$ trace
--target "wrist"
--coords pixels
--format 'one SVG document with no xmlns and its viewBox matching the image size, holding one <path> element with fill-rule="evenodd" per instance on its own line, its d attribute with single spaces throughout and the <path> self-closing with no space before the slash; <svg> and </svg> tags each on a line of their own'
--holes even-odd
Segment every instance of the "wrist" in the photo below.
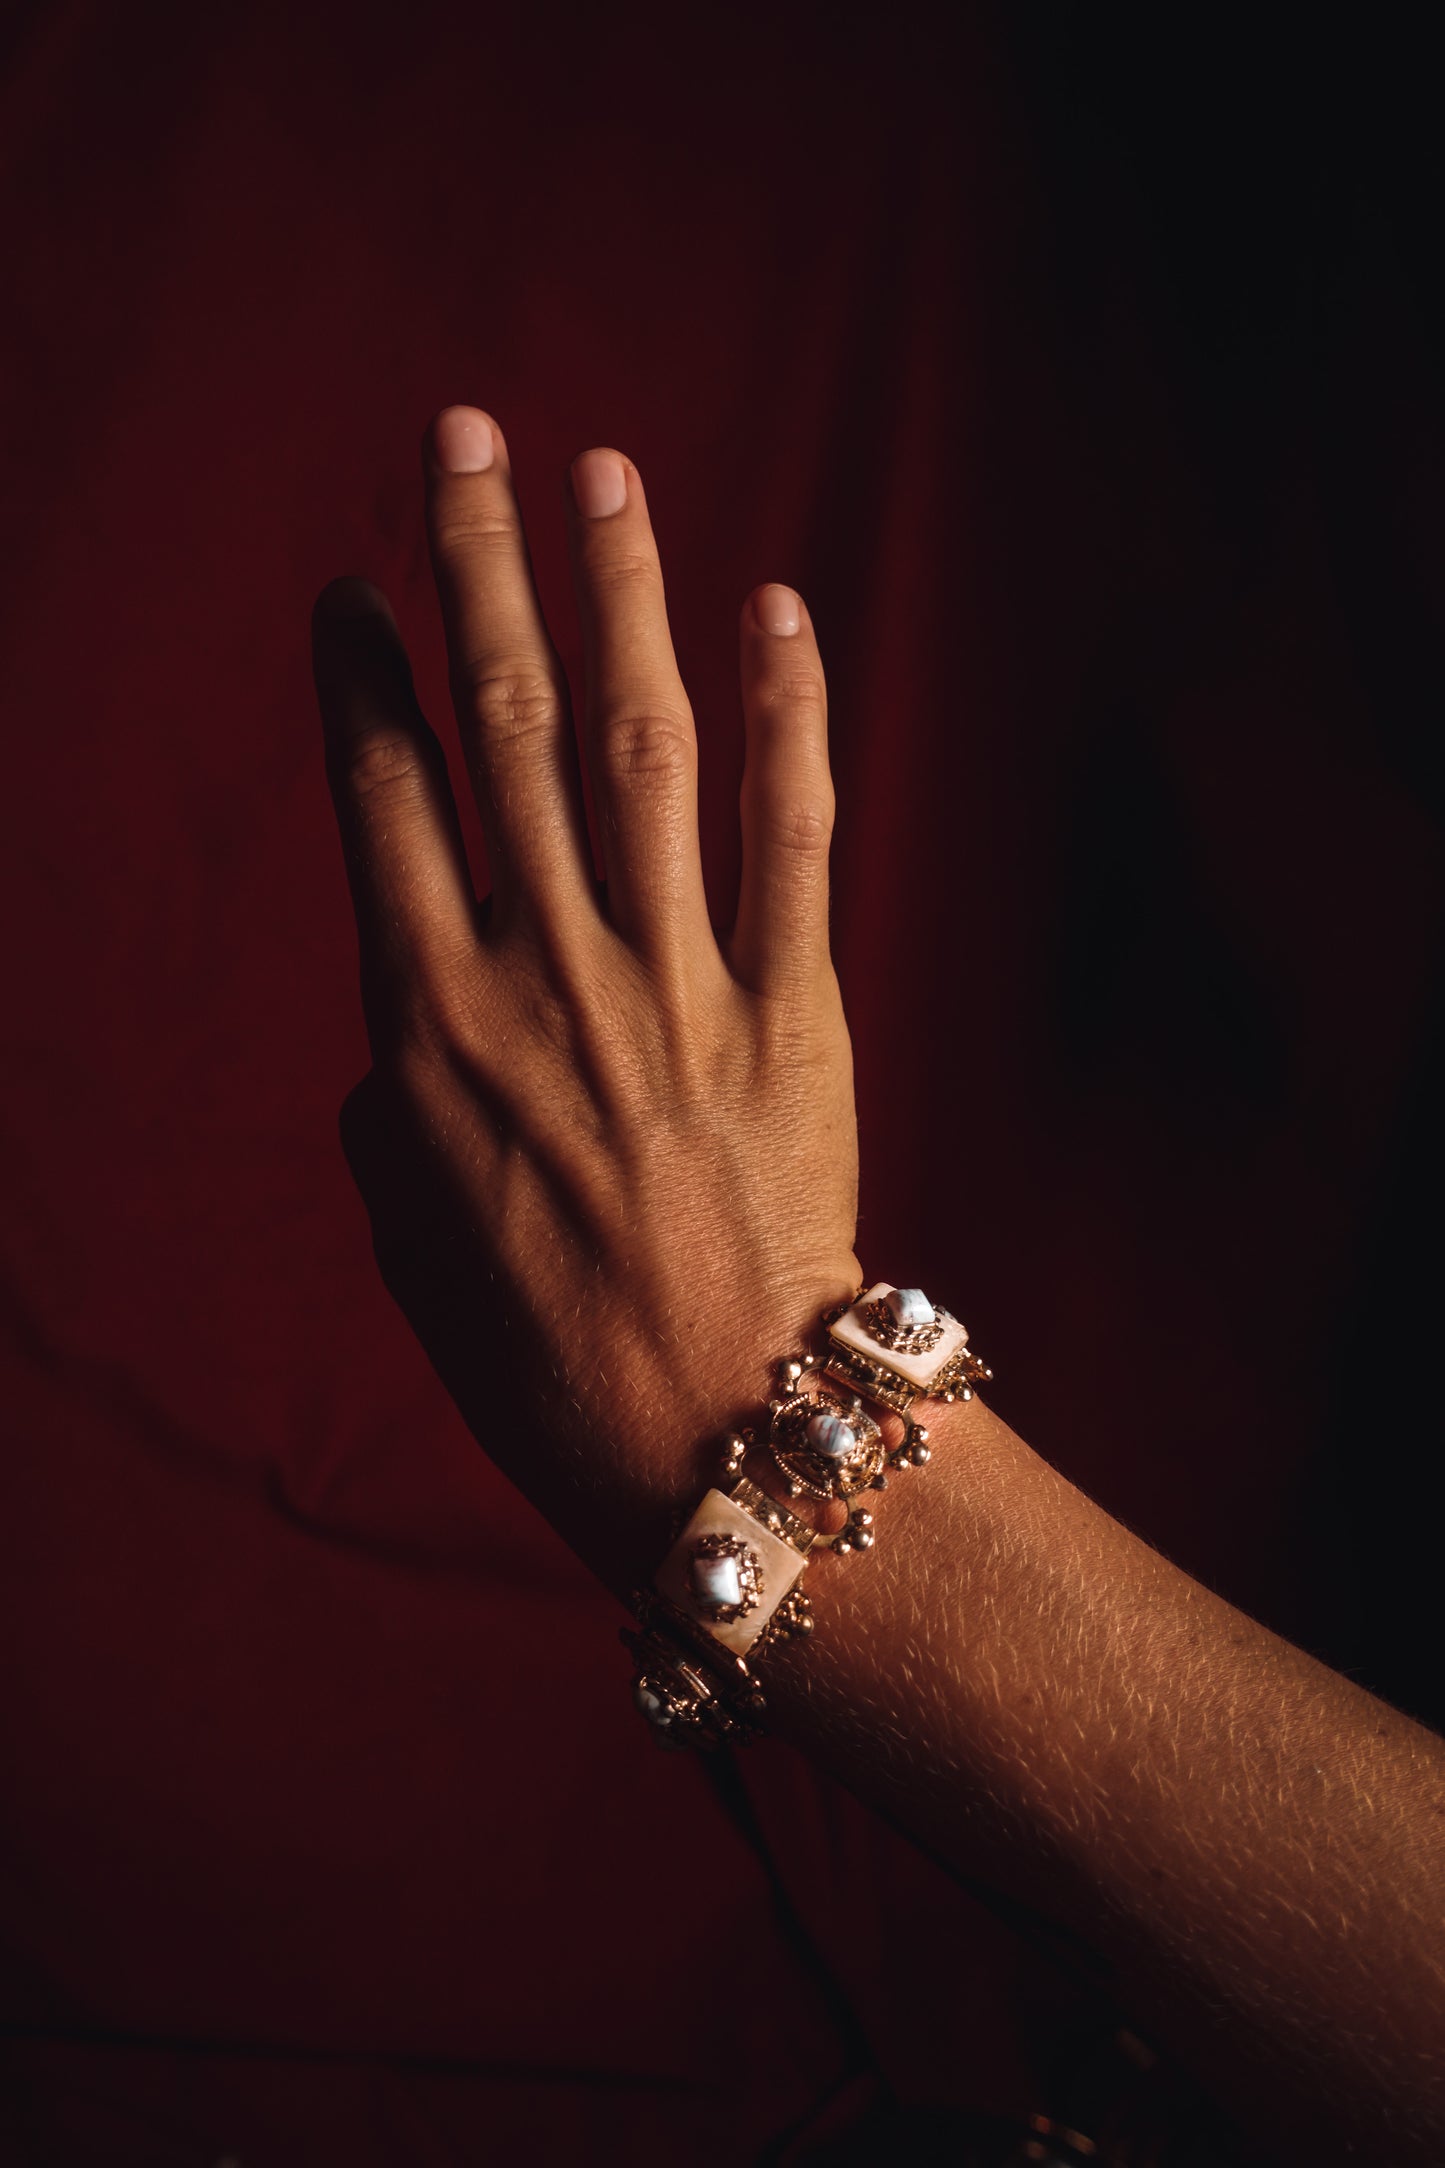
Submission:
<svg viewBox="0 0 1445 2168">
<path fill-rule="evenodd" d="M 818 1576 L 857 1580 L 867 1565 L 838 1570 L 870 1554 L 878 1537 L 873 1509 L 887 1490 L 917 1489 L 937 1449 L 930 1423 L 972 1402 L 972 1386 L 993 1375 L 972 1349 L 960 1320 L 919 1291 L 879 1281 L 860 1289 L 857 1282 L 811 1317 L 790 1351 L 774 1342 L 769 1362 L 770 1396 L 751 1421 L 715 1437 L 718 1462 L 673 1529 L 673 1541 L 631 1601 L 644 1633 L 626 1636 L 639 1662 L 636 1689 L 664 1744 L 705 1744 L 759 1721 L 769 1701 L 754 1666 L 791 1637 L 811 1638 Z M 819 1560 L 804 1589 L 805 1568 Z"/>
<path fill-rule="evenodd" d="M 855 1294 L 862 1277 L 854 1262 L 817 1275 L 800 1292 L 784 1294 L 760 1309 L 689 1322 L 692 1341 L 680 1361 L 655 1360 L 645 1385 L 634 1375 L 623 1395 L 612 1394 L 613 1422 L 592 1447 L 569 1457 L 552 1495 L 538 1503 L 587 1565 L 624 1602 L 638 1586 L 646 1586 L 704 1489 L 724 1479 L 724 1439 L 764 1423 L 781 1356 L 802 1354 L 819 1346 L 818 1318 Z M 786 1479 L 767 1456 L 754 1455 L 748 1474 L 772 1499 L 789 1503 L 822 1534 L 834 1534 L 847 1515 L 837 1501 L 790 1500 Z"/>
</svg>

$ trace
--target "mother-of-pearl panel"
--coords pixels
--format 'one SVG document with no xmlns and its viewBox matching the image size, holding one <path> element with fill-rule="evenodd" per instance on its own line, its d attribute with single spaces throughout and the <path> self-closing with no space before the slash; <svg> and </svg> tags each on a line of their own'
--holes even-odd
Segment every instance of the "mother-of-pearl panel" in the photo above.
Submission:
<svg viewBox="0 0 1445 2168">
<path fill-rule="evenodd" d="M 720 1644 L 739 1654 L 746 1653 L 799 1577 L 807 1559 L 740 1508 L 727 1494 L 710 1488 L 654 1577 L 654 1585 L 661 1594 L 705 1628 Z M 689 1587 L 688 1570 L 692 1547 L 701 1536 L 715 1534 L 737 1536 L 757 1556 L 764 1590 L 757 1607 L 742 1618 L 720 1625 L 699 1608 Z"/>
<path fill-rule="evenodd" d="M 880 1363 L 920 1391 L 924 1391 L 949 1361 L 967 1344 L 967 1330 L 957 1321 L 945 1324 L 941 1340 L 927 1353 L 908 1353 L 883 1346 L 867 1329 L 862 1314 L 869 1304 L 891 1292 L 894 1283 L 879 1282 L 864 1292 L 859 1301 L 828 1327 L 830 1337 L 872 1362 Z"/>
</svg>

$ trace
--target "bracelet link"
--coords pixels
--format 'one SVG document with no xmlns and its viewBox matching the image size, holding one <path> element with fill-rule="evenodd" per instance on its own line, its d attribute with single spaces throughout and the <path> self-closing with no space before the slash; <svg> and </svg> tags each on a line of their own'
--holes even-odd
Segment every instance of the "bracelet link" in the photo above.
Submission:
<svg viewBox="0 0 1445 2168">
<path fill-rule="evenodd" d="M 709 1488 L 661 1564 L 651 1590 L 634 1592 L 632 1606 L 641 1630 L 623 1629 L 621 1638 L 637 1662 L 632 1695 L 660 1745 L 709 1747 L 746 1742 L 757 1734 L 767 1704 L 752 1666 L 780 1634 L 805 1636 L 814 1630 L 802 1578 L 815 1549 L 844 1555 L 873 1545 L 872 1514 L 854 1502 L 863 1491 L 886 1488 L 886 1469 L 923 1465 L 930 1456 L 927 1430 L 911 1413 L 918 1398 L 966 1399 L 994 1374 L 968 1347 L 968 1332 L 951 1313 L 919 1290 L 878 1282 L 822 1314 L 827 1351 L 778 1360 L 780 1395 L 768 1402 L 766 1432 L 728 1432 L 722 1441 L 725 1488 Z M 754 1447 L 768 1451 L 790 1491 L 845 1501 L 849 1520 L 836 1536 L 824 1537 L 742 1472 Z M 904 1442 L 890 1453 L 864 1399 L 903 1416 Z M 802 1390 L 811 1378 L 847 1392 Z"/>
</svg>

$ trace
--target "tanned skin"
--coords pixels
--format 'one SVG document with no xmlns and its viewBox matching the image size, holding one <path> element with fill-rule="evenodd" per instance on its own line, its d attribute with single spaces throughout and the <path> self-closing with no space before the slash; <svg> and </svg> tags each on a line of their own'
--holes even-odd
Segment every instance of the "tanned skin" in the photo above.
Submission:
<svg viewBox="0 0 1445 2168">
<path fill-rule="evenodd" d="M 755 588 L 739 614 L 745 742 L 740 895 L 725 926 L 711 917 L 697 841 L 697 733 L 669 634 L 662 575 L 640 473 L 607 447 L 580 453 L 561 491 L 583 639 L 586 694 L 579 743 L 565 673 L 539 608 L 503 433 L 478 409 L 451 407 L 423 435 L 427 523 L 461 752 L 486 836 L 492 891 L 477 902 L 442 746 L 418 708 L 407 652 L 384 595 L 355 577 L 330 582 L 313 612 L 313 659 L 330 779 L 356 914 L 372 1066 L 342 1108 L 342 1141 L 370 1214 L 379 1268 L 480 1444 L 619 1598 L 648 1578 L 714 1469 L 706 1444 L 754 1415 L 778 1353 L 808 1346 L 819 1312 L 861 1288 L 851 1047 L 827 935 L 832 814 L 823 667 L 806 607 L 786 588 Z M 1281 2161 L 1445 2162 L 1445 1743 L 1232 1607 L 1110 1518 L 975 1399 L 930 1417 L 932 1466 L 889 1487 L 873 1552 L 809 1570 L 814 1635 L 767 1658 L 773 1726 L 961 1875 L 986 1881 L 1087 1942 L 1107 1964 L 1117 1999 Z M 596 877 L 581 788 L 586 762 L 604 879 Z"/>
</svg>

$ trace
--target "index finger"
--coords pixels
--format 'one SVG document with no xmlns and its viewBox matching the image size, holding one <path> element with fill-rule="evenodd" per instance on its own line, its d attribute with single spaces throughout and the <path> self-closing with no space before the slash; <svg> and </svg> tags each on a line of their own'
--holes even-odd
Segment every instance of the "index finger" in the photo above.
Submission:
<svg viewBox="0 0 1445 2168">
<path fill-rule="evenodd" d="M 459 967 L 478 954 L 475 896 L 443 750 L 417 702 L 409 658 L 384 594 L 365 580 L 345 576 L 329 583 L 315 601 L 311 624 L 313 672 L 324 730 L 327 775 L 335 807 L 358 929 L 363 995 L 373 1050 L 429 992 L 455 986 Z"/>
</svg>

